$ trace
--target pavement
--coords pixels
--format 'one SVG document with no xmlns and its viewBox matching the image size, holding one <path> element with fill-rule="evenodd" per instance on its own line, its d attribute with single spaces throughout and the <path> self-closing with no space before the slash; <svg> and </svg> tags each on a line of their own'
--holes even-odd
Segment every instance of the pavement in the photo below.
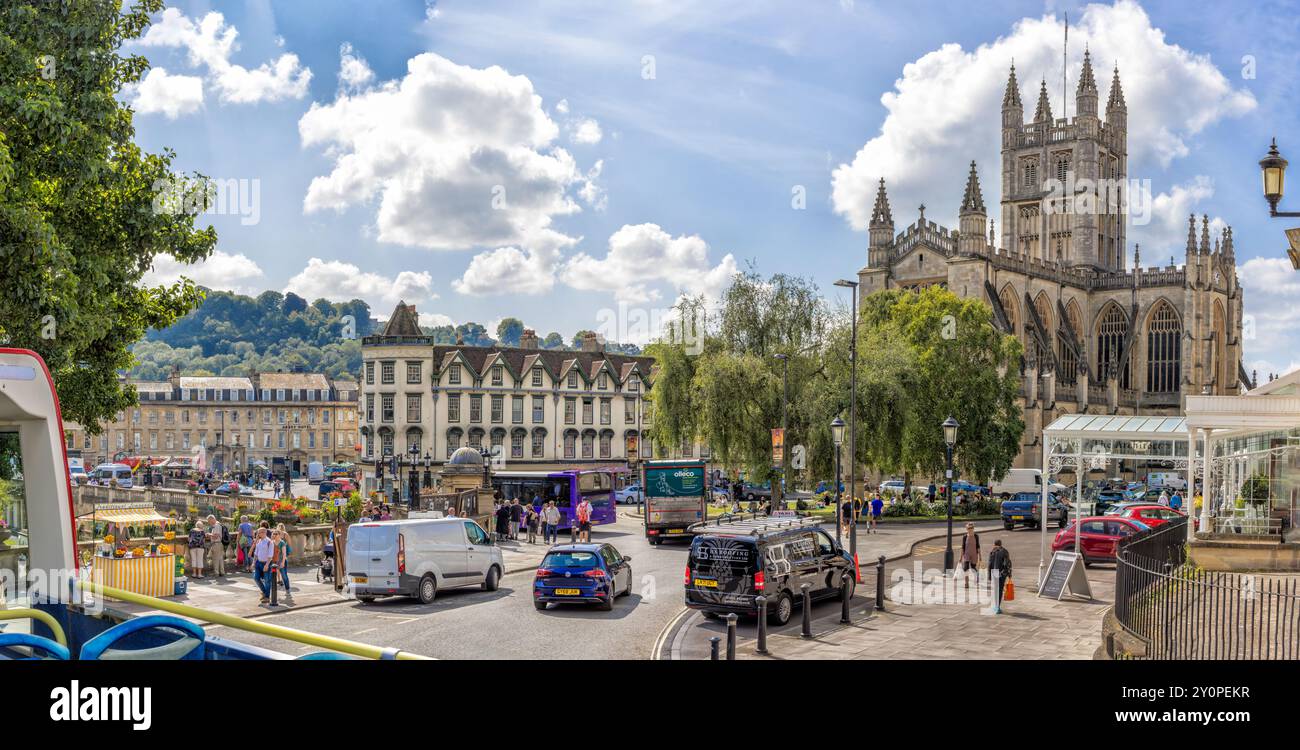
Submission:
<svg viewBox="0 0 1300 750">
<path fill-rule="evenodd" d="M 949 579 L 947 587 L 942 585 L 943 539 L 923 541 L 912 553 L 885 566 L 886 608 L 882 612 L 875 608 L 876 575 L 874 569 L 863 568 L 863 581 L 850 605 L 852 624 L 841 624 L 840 600 L 820 602 L 813 607 L 812 638 L 802 638 L 799 610 L 786 627 L 768 629 L 768 655 L 756 654 L 756 628 L 752 617 L 740 621 L 737 630 L 737 659 L 1091 659 L 1101 640 L 1101 619 L 1113 600 L 1115 572 L 1112 566 L 1094 566 L 1086 571 L 1094 599 L 1066 598 L 1060 601 L 1037 597 L 1035 590 L 1039 552 L 1039 534 L 1023 531 L 997 533 L 1016 562 L 1012 578 L 1018 592 L 1015 600 L 1004 604 L 1002 615 L 992 615 L 988 589 L 969 589 Z M 686 610 L 662 633 L 654 656 L 661 659 L 709 659 L 710 637 L 720 636 L 725 650 L 726 623 L 704 618 L 700 612 Z M 993 535 L 982 534 L 986 555 Z M 919 572 L 920 588 L 911 585 Z"/>
</svg>

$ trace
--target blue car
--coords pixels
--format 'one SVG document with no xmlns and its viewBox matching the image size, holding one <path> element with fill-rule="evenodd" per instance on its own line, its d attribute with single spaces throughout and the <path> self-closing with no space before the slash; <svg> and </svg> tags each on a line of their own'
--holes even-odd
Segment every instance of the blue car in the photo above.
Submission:
<svg viewBox="0 0 1300 750">
<path fill-rule="evenodd" d="M 632 589 L 632 572 L 629 557 L 621 555 L 612 545 L 595 543 L 556 545 L 549 550 L 536 571 L 533 589 L 535 608 L 544 611 L 551 602 L 572 602 L 593 603 L 605 611 L 611 611 L 615 597 L 630 594 Z"/>
</svg>

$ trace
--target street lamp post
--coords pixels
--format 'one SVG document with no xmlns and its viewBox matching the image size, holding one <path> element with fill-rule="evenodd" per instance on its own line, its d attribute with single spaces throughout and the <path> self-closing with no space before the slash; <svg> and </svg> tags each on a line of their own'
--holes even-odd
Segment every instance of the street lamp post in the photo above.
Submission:
<svg viewBox="0 0 1300 750">
<path fill-rule="evenodd" d="M 947 511 L 947 542 L 944 560 L 944 571 L 945 575 L 954 569 L 954 556 L 952 542 L 953 510 L 952 491 L 953 469 L 953 450 L 955 445 L 957 430 L 960 424 L 950 415 L 942 424 L 946 449 L 946 489 Z"/>
<path fill-rule="evenodd" d="M 426 490 L 432 487 L 431 472 L 432 456 L 427 449 L 423 458 L 424 471 L 423 480 L 423 486 Z"/>
<path fill-rule="evenodd" d="M 420 461 L 420 452 L 417 444 L 411 443 L 407 452 L 410 457 L 408 463 L 410 470 L 409 475 L 408 508 L 416 508 L 419 491 L 419 481 L 418 468 Z"/>
<path fill-rule="evenodd" d="M 786 446 L 787 442 L 788 412 L 788 355 L 779 353 L 773 356 L 782 362 L 783 367 L 782 426 L 782 455 L 780 485 L 777 507 L 782 509 L 786 507 L 785 501 L 787 469 L 788 464 L 787 457 L 788 451 Z"/>
<path fill-rule="evenodd" d="M 853 505 L 856 487 L 856 334 L 858 315 L 857 294 L 859 283 L 851 280 L 842 279 L 836 281 L 834 285 L 851 289 L 851 331 L 850 354 L 850 397 L 849 401 L 850 415 L 849 429 L 850 457 L 850 480 L 849 487 L 850 509 L 850 554 L 853 558 L 856 570 L 857 560 L 856 538 L 857 534 L 857 512 Z M 864 504 L 866 500 L 864 492 Z"/>
<path fill-rule="evenodd" d="M 1300 212 L 1278 212 L 1277 206 L 1283 196 L 1285 171 L 1289 163 L 1278 151 L 1274 138 L 1264 159 L 1259 162 L 1262 174 L 1264 195 L 1269 205 L 1271 217 L 1300 217 Z M 1289 245 L 1287 252 L 1295 270 L 1300 270 L 1300 227 L 1286 230 Z"/>
<path fill-rule="evenodd" d="M 835 452 L 835 480 L 836 524 L 836 542 L 842 545 L 842 518 L 843 506 L 840 489 L 841 483 L 841 475 L 840 456 L 845 423 L 838 415 L 831 424 L 832 436 Z"/>
</svg>

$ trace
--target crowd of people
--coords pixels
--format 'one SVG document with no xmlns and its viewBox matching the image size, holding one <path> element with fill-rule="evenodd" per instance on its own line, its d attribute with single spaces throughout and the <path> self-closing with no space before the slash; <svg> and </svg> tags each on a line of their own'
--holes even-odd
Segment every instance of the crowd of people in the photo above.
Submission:
<svg viewBox="0 0 1300 750">
<path fill-rule="evenodd" d="M 541 544 L 558 544 L 558 531 L 562 516 L 556 501 L 543 501 L 539 495 L 531 494 L 522 501 L 518 498 L 505 499 L 499 489 L 494 494 L 492 517 L 494 521 L 494 538 L 498 541 L 519 541 L 523 532 L 527 544 L 536 544 L 539 531 L 542 537 Z M 573 511 L 577 522 L 576 537 L 579 542 L 590 542 L 592 505 L 584 497 Z"/>
</svg>

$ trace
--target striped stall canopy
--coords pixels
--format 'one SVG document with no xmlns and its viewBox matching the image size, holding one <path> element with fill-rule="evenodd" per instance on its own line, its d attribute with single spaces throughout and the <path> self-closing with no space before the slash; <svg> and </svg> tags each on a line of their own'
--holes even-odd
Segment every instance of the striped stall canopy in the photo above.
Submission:
<svg viewBox="0 0 1300 750">
<path fill-rule="evenodd" d="M 123 524 L 144 524 L 166 522 L 169 518 L 158 513 L 152 504 L 146 503 L 95 505 L 93 516 L 95 520 Z M 83 515 L 83 519 L 89 517 Z"/>
</svg>

